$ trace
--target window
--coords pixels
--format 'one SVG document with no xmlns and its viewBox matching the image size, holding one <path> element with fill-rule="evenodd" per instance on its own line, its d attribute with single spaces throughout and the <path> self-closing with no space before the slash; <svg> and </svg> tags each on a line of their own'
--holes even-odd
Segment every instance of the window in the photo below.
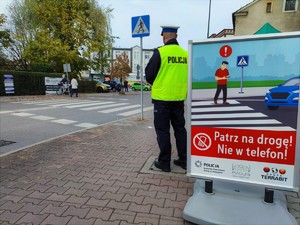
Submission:
<svg viewBox="0 0 300 225">
<path fill-rule="evenodd" d="M 134 52 L 134 59 L 139 59 L 139 52 Z"/>
<path fill-rule="evenodd" d="M 266 13 L 271 13 L 272 11 L 272 2 L 267 2 L 266 5 Z"/>
<path fill-rule="evenodd" d="M 115 54 L 116 57 L 120 55 L 121 53 L 121 51 L 117 50 L 116 49 Z"/>
<path fill-rule="evenodd" d="M 284 7 L 283 11 L 296 11 L 297 9 L 297 0 L 284 0 Z"/>
</svg>

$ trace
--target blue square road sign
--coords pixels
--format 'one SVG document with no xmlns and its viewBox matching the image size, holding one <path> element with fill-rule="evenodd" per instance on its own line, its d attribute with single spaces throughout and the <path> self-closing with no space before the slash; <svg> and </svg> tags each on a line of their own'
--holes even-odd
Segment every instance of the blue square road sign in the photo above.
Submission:
<svg viewBox="0 0 300 225">
<path fill-rule="evenodd" d="M 244 67 L 248 66 L 249 62 L 249 57 L 248 55 L 245 55 L 241 56 L 237 56 L 237 67 Z"/>
<path fill-rule="evenodd" d="M 132 37 L 140 37 L 149 36 L 150 34 L 150 16 L 148 15 L 142 15 L 144 16 L 140 16 L 132 17 L 131 22 L 132 20 Z"/>
</svg>

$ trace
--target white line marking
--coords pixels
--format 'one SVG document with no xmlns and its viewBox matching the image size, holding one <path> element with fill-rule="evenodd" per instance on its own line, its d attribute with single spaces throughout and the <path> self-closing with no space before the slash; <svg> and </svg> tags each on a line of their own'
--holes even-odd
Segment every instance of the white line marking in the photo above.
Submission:
<svg viewBox="0 0 300 225">
<path fill-rule="evenodd" d="M 192 102 L 192 106 L 200 106 L 211 105 L 215 103 L 212 101 L 198 101 L 200 102 L 196 101 L 198 102 Z M 231 104 L 239 104 L 241 103 L 235 100 L 229 100 L 226 102 L 229 102 Z"/>
<path fill-rule="evenodd" d="M 100 109 L 119 106 L 126 105 L 130 104 L 128 103 L 118 103 L 116 104 L 103 105 L 101 106 L 90 107 L 79 109 L 82 110 L 86 111 L 91 110 Z"/>
<path fill-rule="evenodd" d="M 194 119 L 210 119 L 217 118 L 215 119 L 224 118 L 245 118 L 250 117 L 248 118 L 261 117 L 267 117 L 267 115 L 260 113 L 232 113 L 230 114 L 212 114 L 196 115 L 192 115 L 191 118 Z"/>
<path fill-rule="evenodd" d="M 279 126 L 273 126 L 271 127 L 227 127 L 225 128 L 236 129 L 245 129 L 249 130 L 247 129 L 252 130 L 269 130 L 273 131 L 271 130 L 280 131 L 297 131 L 293 128 L 288 126 L 277 127 Z"/>
<path fill-rule="evenodd" d="M 57 100 L 58 99 L 54 100 L 50 100 L 34 101 L 17 102 L 14 103 L 30 104 L 39 105 L 44 105 L 59 104 L 63 104 L 61 105 L 67 104 L 72 102 L 76 103 L 80 101 L 81 102 L 93 102 L 90 100 L 81 100 L 73 99 L 69 98 L 71 99 Z"/>
<path fill-rule="evenodd" d="M 87 101 L 89 100 L 85 101 L 76 101 L 76 100 L 73 102 L 71 102 L 69 101 L 65 103 L 52 105 L 58 107 L 63 106 L 78 105 L 82 104 L 86 104 L 96 102 L 94 101 Z"/>
<path fill-rule="evenodd" d="M 192 108 L 192 112 L 217 112 L 234 111 L 246 111 L 253 110 L 253 109 L 247 106 L 234 106 L 232 107 L 217 107 L 201 108 Z"/>
<path fill-rule="evenodd" d="M 108 113 L 120 111 L 127 109 L 135 108 L 141 106 L 137 104 L 136 105 L 132 105 L 123 107 L 117 107 L 119 108 L 110 109 L 101 111 L 97 111 L 103 113 Z"/>
<path fill-rule="evenodd" d="M 63 119 L 59 119 L 58 120 L 54 120 L 50 121 L 53 122 L 61 124 L 66 124 L 64 125 L 69 124 L 75 123 L 78 121 Z"/>
<path fill-rule="evenodd" d="M 0 111 L 0 114 L 11 113 L 15 112 L 13 111 Z"/>
<path fill-rule="evenodd" d="M 94 102 L 92 103 L 86 103 L 78 105 L 66 106 L 66 108 L 77 108 L 91 106 L 100 105 L 111 104 L 116 102 Z"/>
<path fill-rule="evenodd" d="M 79 108 L 89 106 L 102 105 L 107 103 L 104 102 L 95 102 L 91 103 L 84 103 L 79 105 L 78 103 L 78 105 L 66 106 L 66 108 Z M 106 102 L 109 103 L 114 103 L 112 102 Z"/>
<path fill-rule="evenodd" d="M 83 123 L 74 125 L 75 126 L 86 128 L 91 128 L 99 126 L 99 125 L 91 123 Z"/>
<path fill-rule="evenodd" d="M 133 110 L 128 112 L 118 114 L 118 115 L 123 116 L 128 116 L 136 114 L 141 112 L 141 109 L 135 109 L 137 110 Z M 143 111 L 146 111 L 153 110 L 153 106 L 148 107 L 144 108 L 143 107 Z"/>
<path fill-rule="evenodd" d="M 24 117 L 29 116 L 33 116 L 36 114 L 27 113 L 23 113 L 19 112 L 21 113 L 13 113 L 12 115 Z"/>
<path fill-rule="evenodd" d="M 250 124 L 280 124 L 282 123 L 274 119 L 267 119 L 265 120 L 228 120 L 222 121 L 224 120 L 214 121 L 192 121 L 191 125 L 231 125 L 235 124 L 239 125 Z"/>
<path fill-rule="evenodd" d="M 31 118 L 45 121 L 48 120 L 52 120 L 56 118 L 54 117 L 45 116 L 39 115 L 41 116 L 34 116 L 29 118 Z"/>
</svg>

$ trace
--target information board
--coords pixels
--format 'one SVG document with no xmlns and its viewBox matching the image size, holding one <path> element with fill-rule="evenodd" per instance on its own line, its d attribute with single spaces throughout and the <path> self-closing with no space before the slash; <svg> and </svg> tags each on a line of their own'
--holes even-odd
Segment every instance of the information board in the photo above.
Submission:
<svg viewBox="0 0 300 225">
<path fill-rule="evenodd" d="M 292 190 L 299 190 L 300 136 L 299 129 L 300 119 L 299 112 L 300 54 L 300 32 L 290 32 L 288 33 L 244 36 L 229 38 L 208 39 L 189 42 L 189 81 L 188 106 L 187 115 L 189 156 L 188 157 L 188 175 L 198 178 L 227 180 L 262 185 L 268 187 Z M 224 70 L 224 62 L 229 75 L 218 76 L 227 81 L 220 84 L 221 92 L 216 100 L 218 70 Z M 244 91 L 240 93 L 241 63 L 243 63 L 245 67 L 243 77 Z M 242 62 L 237 64 L 237 58 Z M 251 58 L 251 63 L 246 62 Z"/>
</svg>

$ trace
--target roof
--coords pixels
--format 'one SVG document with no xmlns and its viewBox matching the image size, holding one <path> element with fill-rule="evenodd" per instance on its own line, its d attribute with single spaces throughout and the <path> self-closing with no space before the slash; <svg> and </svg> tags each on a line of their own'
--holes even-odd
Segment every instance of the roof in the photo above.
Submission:
<svg viewBox="0 0 300 225">
<path fill-rule="evenodd" d="M 275 33 L 280 33 L 282 32 L 278 30 L 271 25 L 272 24 L 267 23 L 263 25 L 259 30 L 254 33 L 255 34 L 260 34 Z"/>
<path fill-rule="evenodd" d="M 261 0 L 253 0 L 253 1 L 240 8 L 240 9 L 234 12 L 233 14 L 240 12 L 241 12 L 249 7 L 259 1 Z"/>
</svg>

